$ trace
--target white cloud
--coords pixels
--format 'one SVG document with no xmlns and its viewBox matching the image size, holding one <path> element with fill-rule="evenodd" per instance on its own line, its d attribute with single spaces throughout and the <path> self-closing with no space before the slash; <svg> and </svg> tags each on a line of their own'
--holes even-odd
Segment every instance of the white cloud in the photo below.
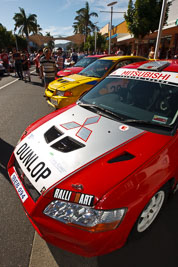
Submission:
<svg viewBox="0 0 178 267">
<path fill-rule="evenodd" d="M 46 33 L 46 32 L 50 32 L 51 36 L 55 37 L 59 36 L 59 35 L 64 37 L 67 36 L 73 35 L 73 27 L 71 26 L 63 27 L 65 26 L 60 27 L 62 26 L 50 26 L 47 28 L 43 29 L 42 33 L 43 33 L 44 36 Z"/>
<path fill-rule="evenodd" d="M 107 24 L 107 23 L 110 22 L 111 17 L 111 13 L 110 15 L 111 8 L 106 5 L 112 1 L 113 0 L 88 0 L 90 9 L 90 12 L 96 12 L 98 15 L 98 17 L 93 17 L 90 19 L 94 22 L 98 22 L 97 26 L 100 28 Z M 65 36 L 69 36 L 74 34 L 72 25 L 67 27 L 63 26 L 50 26 L 42 31 L 42 32 L 45 36 L 46 32 L 49 32 L 53 36 L 59 36 L 57 35 Z M 86 0 L 75 0 L 75 6 L 74 4 L 74 0 L 64 0 L 66 1 L 62 1 L 59 11 L 60 13 L 65 11 L 65 14 L 67 10 L 71 11 L 71 8 L 76 10 L 74 11 L 76 11 L 83 7 L 85 7 Z M 113 11 L 116 12 L 125 12 L 127 9 L 129 0 L 118 0 L 118 3 L 113 6 Z M 124 21 L 124 14 L 122 13 L 113 13 L 113 25 L 117 25 L 118 24 L 122 21 Z M 101 12 L 99 11 L 109 11 L 109 13 Z"/>
</svg>

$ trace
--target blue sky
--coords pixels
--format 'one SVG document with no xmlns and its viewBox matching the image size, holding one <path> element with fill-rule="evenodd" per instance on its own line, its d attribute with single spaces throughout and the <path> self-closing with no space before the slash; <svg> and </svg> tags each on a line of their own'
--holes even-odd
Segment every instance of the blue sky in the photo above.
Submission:
<svg viewBox="0 0 178 267">
<path fill-rule="evenodd" d="M 7 30 L 14 30 L 14 22 L 13 18 L 14 14 L 19 12 L 19 7 L 24 8 L 27 15 L 32 14 L 36 14 L 38 23 L 41 26 L 43 34 L 50 32 L 52 36 L 60 35 L 65 36 L 73 35 L 73 27 L 74 19 L 76 15 L 76 11 L 81 8 L 85 7 L 86 0 L 0 0 L 0 23 L 5 26 Z M 93 17 L 92 19 L 93 23 L 98 22 L 97 26 L 100 28 L 107 24 L 110 20 L 110 13 L 104 13 L 99 11 L 109 11 L 112 9 L 106 5 L 114 0 L 88 0 L 90 8 L 90 12 L 94 12 L 98 13 L 98 18 Z M 118 3 L 113 6 L 113 10 L 119 12 L 123 12 L 127 10 L 128 2 L 130 0 L 118 0 Z M 116 25 L 123 21 L 124 21 L 123 14 L 115 13 L 113 16 L 113 25 Z"/>
</svg>

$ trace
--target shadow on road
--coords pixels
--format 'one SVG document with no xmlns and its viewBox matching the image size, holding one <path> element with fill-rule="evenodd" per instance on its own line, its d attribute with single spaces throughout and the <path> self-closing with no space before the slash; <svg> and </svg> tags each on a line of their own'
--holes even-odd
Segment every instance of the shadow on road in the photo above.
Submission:
<svg viewBox="0 0 178 267">
<path fill-rule="evenodd" d="M 97 257 L 89 258 L 84 257 L 79 255 L 74 254 L 56 247 L 51 245 L 52 244 L 47 244 L 49 249 L 51 252 L 58 266 L 63 267 L 75 267 L 73 266 L 80 267 L 97 267 Z"/>
<path fill-rule="evenodd" d="M 138 240 L 132 240 L 125 245 L 124 247 L 109 254 L 97 257 L 90 258 L 86 258 L 63 250 L 55 247 L 49 244 L 48 243 L 48 247 L 52 254 L 58 266 L 63 267 L 71 267 L 75 266 L 80 267 L 110 267 L 108 266 L 117 267 L 121 266 L 124 267 L 159 267 L 157 266 L 166 267 L 170 266 L 173 267 L 177 267 L 177 259 L 173 255 L 177 255 L 178 241 L 178 232 L 177 228 L 178 222 L 177 210 L 178 196 L 178 191 L 175 195 L 170 198 L 165 208 L 158 218 L 154 223 L 152 228 L 143 236 Z"/>
<path fill-rule="evenodd" d="M 165 207 L 160 215 L 154 223 L 149 231 L 138 240 L 132 240 L 122 248 L 107 255 L 102 256 L 98 258 L 98 267 L 106 267 L 110 266 L 114 267 L 118 266 L 129 267 L 159 267 L 157 266 L 165 267 L 169 266 L 173 267 L 177 267 L 177 258 L 172 255 L 177 255 L 178 241 L 178 218 L 177 213 L 178 193 L 177 193 L 169 199 Z"/>
<path fill-rule="evenodd" d="M 43 85 L 41 81 L 40 82 L 36 82 L 32 81 L 31 84 L 37 86 L 43 87 Z"/>
<path fill-rule="evenodd" d="M 14 147 L 2 139 L 0 137 L 0 174 L 1 172 L 3 176 L 10 182 L 10 181 L 7 171 L 7 165 L 11 155 L 14 149 Z"/>
</svg>

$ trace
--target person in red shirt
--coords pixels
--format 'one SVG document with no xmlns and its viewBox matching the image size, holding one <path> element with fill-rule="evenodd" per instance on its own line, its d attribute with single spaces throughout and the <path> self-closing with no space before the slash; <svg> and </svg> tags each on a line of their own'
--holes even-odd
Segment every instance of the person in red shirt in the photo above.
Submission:
<svg viewBox="0 0 178 267">
<path fill-rule="evenodd" d="M 3 61 L 3 65 L 5 68 L 7 74 L 10 75 L 9 62 L 8 52 L 7 54 L 6 51 L 3 49 L 2 48 L 1 59 Z"/>
</svg>

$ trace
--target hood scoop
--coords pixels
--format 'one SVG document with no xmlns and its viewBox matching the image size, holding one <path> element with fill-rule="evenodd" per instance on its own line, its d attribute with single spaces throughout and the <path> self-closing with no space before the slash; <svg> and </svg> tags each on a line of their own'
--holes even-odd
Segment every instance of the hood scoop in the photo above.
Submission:
<svg viewBox="0 0 178 267">
<path fill-rule="evenodd" d="M 52 126 L 46 133 L 45 131 L 44 137 L 47 143 L 49 143 L 53 141 L 59 137 L 63 135 L 64 134 L 60 131 L 54 126 Z"/>
<path fill-rule="evenodd" d="M 85 145 L 68 136 L 64 138 L 55 143 L 51 146 L 52 148 L 64 153 L 69 152 L 76 150 L 85 146 Z"/>
<path fill-rule="evenodd" d="M 113 158 L 108 161 L 108 163 L 114 163 L 118 162 L 127 161 L 132 159 L 136 157 L 135 156 L 125 151 L 125 152 L 120 155 Z"/>
</svg>

